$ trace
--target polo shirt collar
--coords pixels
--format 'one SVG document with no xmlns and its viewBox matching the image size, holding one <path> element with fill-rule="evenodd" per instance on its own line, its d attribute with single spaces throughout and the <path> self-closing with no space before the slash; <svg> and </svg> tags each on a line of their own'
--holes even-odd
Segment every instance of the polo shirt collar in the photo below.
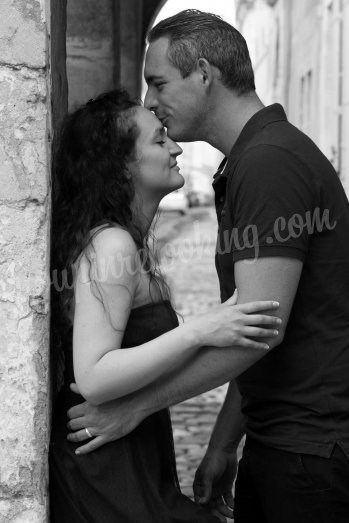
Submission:
<svg viewBox="0 0 349 523">
<path fill-rule="evenodd" d="M 283 108 L 280 104 L 276 103 L 262 109 L 253 115 L 244 126 L 238 138 L 232 148 L 228 157 L 222 161 L 217 172 L 214 176 L 214 183 L 218 177 L 227 177 L 230 171 L 227 167 L 232 165 L 239 157 L 250 140 L 268 124 L 279 121 L 286 121 L 287 117 Z"/>
</svg>

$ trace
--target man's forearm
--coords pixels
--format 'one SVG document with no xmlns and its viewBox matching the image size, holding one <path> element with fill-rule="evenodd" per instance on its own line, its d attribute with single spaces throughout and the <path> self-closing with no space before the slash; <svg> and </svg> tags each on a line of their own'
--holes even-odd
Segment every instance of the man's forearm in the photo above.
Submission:
<svg viewBox="0 0 349 523">
<path fill-rule="evenodd" d="M 209 446 L 213 448 L 223 449 L 229 451 L 235 451 L 237 448 L 245 432 L 245 418 L 241 411 L 241 397 L 235 380 L 232 380 L 229 385 L 225 400 L 221 410 L 218 416 L 211 436 Z"/>
<path fill-rule="evenodd" d="M 232 348 L 210 348 L 202 348 L 196 355 L 178 370 L 157 381 L 133 395 L 136 407 L 141 409 L 144 413 L 144 417 L 164 408 L 166 408 L 219 386 L 235 378 L 258 360 L 266 353 L 262 350 L 255 350 L 236 347 Z"/>
</svg>

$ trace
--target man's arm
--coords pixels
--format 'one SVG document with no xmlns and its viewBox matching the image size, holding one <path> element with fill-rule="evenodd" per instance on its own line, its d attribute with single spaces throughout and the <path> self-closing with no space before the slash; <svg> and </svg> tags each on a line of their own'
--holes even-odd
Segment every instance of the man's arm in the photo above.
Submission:
<svg viewBox="0 0 349 523">
<path fill-rule="evenodd" d="M 255 299 L 266 294 L 277 300 L 280 304 L 278 313 L 283 322 L 280 328 L 278 337 L 268 340 L 271 347 L 275 347 L 282 342 L 302 271 L 302 262 L 296 259 L 277 257 L 272 257 L 249 261 L 243 260 L 235 262 L 234 273 L 238 294 L 238 303 L 246 303 L 253 295 Z M 236 389 L 236 385 L 232 383 L 228 391 L 224 405 L 219 415 L 210 440 L 210 446 L 227 450 L 236 450 L 243 434 L 242 425 L 244 420 L 238 411 L 241 400 Z"/>
<path fill-rule="evenodd" d="M 225 400 L 214 427 L 207 450 L 195 474 L 193 486 L 194 497 L 196 502 L 205 505 L 210 503 L 210 507 L 215 509 L 225 517 L 233 518 L 234 500 L 232 491 L 238 467 L 238 463 L 237 452 L 239 444 L 245 432 L 245 418 L 241 411 L 241 397 L 235 380 L 232 380 L 229 385 Z"/>
<path fill-rule="evenodd" d="M 234 505 L 232 494 L 232 488 L 237 470 L 237 449 L 244 432 L 244 419 L 240 411 L 241 401 L 235 382 L 231 382 L 224 404 L 219 414 L 211 436 L 207 451 L 196 473 L 193 487 L 196 501 L 204 504 L 209 502 L 220 512 L 225 516 L 232 517 L 231 509 Z M 295 259 L 276 257 L 274 258 L 263 258 L 252 262 L 240 261 L 236 262 L 234 268 L 235 279 L 238 291 L 238 301 L 243 303 L 252 296 L 262 296 L 266 293 L 280 302 L 280 316 L 283 320 L 283 326 L 278 337 L 275 341 L 271 341 L 271 345 L 278 344 L 282 341 L 302 270 L 302 262 Z"/>
<path fill-rule="evenodd" d="M 79 449 L 79 453 L 88 453 L 109 442 L 123 437 L 136 428 L 145 418 L 162 409 L 173 405 L 212 389 L 225 383 L 248 368 L 252 364 L 262 357 L 267 351 L 235 347 L 223 349 L 210 347 L 201 349 L 197 354 L 177 371 L 130 395 L 98 406 L 94 406 L 86 402 L 71 408 L 68 412 L 69 419 L 68 428 L 75 432 L 68 436 L 69 441 L 82 442 L 89 438 L 85 430 L 87 427 L 91 434 L 95 437 Z"/>
<path fill-rule="evenodd" d="M 88 428 L 96 437 L 80 448 L 80 452 L 88 452 L 97 448 L 105 443 L 119 438 L 130 432 L 146 417 L 159 410 L 173 405 L 230 381 L 258 361 L 268 351 L 248 350 L 238 347 L 223 349 L 210 348 L 201 351 L 177 371 L 139 391 L 114 402 L 102 405 L 97 409 L 85 403 L 72 408 L 69 412 L 70 422 L 68 427 L 77 432 L 68 436 L 71 441 L 79 442 L 88 439 L 84 428 Z M 282 341 L 303 265 L 299 260 L 277 257 L 246 261 L 235 262 L 235 277 L 239 295 L 238 302 L 242 303 L 255 299 L 264 299 L 269 296 L 279 302 L 278 316 L 283 320 L 278 338 L 268 340 L 269 345 L 273 347 Z"/>
</svg>

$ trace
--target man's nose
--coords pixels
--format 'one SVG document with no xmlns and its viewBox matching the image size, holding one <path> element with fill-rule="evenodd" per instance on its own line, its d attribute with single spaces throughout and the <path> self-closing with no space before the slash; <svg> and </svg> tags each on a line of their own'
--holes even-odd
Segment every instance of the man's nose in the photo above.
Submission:
<svg viewBox="0 0 349 523">
<path fill-rule="evenodd" d="M 152 90 L 149 86 L 148 88 L 145 96 L 144 103 L 144 107 L 150 110 L 154 110 L 156 108 L 157 104 L 156 100 L 152 93 Z"/>
</svg>

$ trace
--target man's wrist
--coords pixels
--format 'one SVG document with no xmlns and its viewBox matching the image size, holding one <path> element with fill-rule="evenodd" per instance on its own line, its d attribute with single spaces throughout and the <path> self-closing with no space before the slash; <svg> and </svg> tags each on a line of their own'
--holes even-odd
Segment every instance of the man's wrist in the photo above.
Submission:
<svg viewBox="0 0 349 523">
<path fill-rule="evenodd" d="M 220 451 L 225 453 L 230 454 L 236 453 L 238 448 L 239 444 L 231 443 L 223 444 L 219 444 L 212 442 L 210 442 L 208 446 L 208 450 L 216 451 Z"/>
<path fill-rule="evenodd" d="M 209 447 L 216 450 L 221 450 L 226 452 L 231 453 L 237 452 L 237 450 L 241 442 L 241 441 L 245 434 L 245 432 L 241 427 L 241 431 L 237 431 L 237 433 L 233 435 L 232 434 L 230 438 L 224 437 L 221 433 L 221 437 L 218 431 L 214 431 L 209 442 Z"/>
</svg>

